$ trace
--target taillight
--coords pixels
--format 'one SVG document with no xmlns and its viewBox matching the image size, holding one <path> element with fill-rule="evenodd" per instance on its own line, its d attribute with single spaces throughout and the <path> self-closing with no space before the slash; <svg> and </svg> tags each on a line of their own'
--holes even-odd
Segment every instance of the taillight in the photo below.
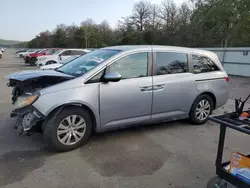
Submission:
<svg viewBox="0 0 250 188">
<path fill-rule="evenodd" d="M 226 82 L 229 82 L 229 77 L 225 77 Z"/>
</svg>

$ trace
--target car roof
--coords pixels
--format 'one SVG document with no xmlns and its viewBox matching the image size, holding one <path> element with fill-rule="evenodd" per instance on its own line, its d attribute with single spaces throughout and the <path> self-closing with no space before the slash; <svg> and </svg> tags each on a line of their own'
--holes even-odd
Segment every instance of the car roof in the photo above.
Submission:
<svg viewBox="0 0 250 188">
<path fill-rule="evenodd" d="M 86 51 L 88 49 L 79 49 L 69 48 L 65 48 L 61 50 L 75 50 L 82 51 Z"/>
<path fill-rule="evenodd" d="M 121 46 L 114 46 L 102 48 L 103 49 L 117 50 L 126 51 L 146 50 L 150 50 L 152 49 L 156 51 L 174 51 L 187 53 L 202 54 L 210 56 L 214 56 L 215 55 L 213 52 L 205 50 L 195 48 L 191 48 L 175 46 L 171 46 L 155 45 L 123 45 Z"/>
</svg>

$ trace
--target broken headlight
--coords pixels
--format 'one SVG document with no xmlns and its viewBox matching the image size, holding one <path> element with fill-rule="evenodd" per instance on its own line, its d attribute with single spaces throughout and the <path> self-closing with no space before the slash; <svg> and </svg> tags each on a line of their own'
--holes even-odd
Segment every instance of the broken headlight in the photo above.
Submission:
<svg viewBox="0 0 250 188">
<path fill-rule="evenodd" d="M 29 95 L 25 95 L 18 97 L 18 98 L 14 104 L 14 109 L 17 109 L 22 108 L 28 106 L 32 104 L 38 99 L 39 95 L 40 94 L 31 94 Z"/>
</svg>

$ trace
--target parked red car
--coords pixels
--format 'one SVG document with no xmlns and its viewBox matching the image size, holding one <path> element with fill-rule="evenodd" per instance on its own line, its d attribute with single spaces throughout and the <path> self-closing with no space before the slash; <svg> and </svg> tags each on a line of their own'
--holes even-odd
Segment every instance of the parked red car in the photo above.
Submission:
<svg viewBox="0 0 250 188">
<path fill-rule="evenodd" d="M 25 63 L 33 65 L 35 65 L 36 59 L 37 57 L 45 55 L 51 55 L 59 50 L 62 50 L 58 48 L 46 48 L 48 49 L 44 49 L 39 51 L 35 53 L 30 53 L 29 55 L 25 56 L 24 61 L 25 59 Z"/>
</svg>

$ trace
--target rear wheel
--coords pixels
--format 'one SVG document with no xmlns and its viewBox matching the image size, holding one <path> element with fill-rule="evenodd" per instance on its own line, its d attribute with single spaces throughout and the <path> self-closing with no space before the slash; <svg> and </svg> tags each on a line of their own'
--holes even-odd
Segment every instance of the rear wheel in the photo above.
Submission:
<svg viewBox="0 0 250 188">
<path fill-rule="evenodd" d="M 20 54 L 19 57 L 22 58 L 23 58 L 23 54 Z"/>
<path fill-rule="evenodd" d="M 212 98 L 208 95 L 204 94 L 197 97 L 192 106 L 189 114 L 189 118 L 192 123 L 198 125 L 206 123 L 210 114 L 212 114 L 214 108 L 214 104 Z"/>
<path fill-rule="evenodd" d="M 84 144 L 87 141 L 91 134 L 92 130 L 92 120 L 88 112 L 83 109 L 79 107 L 65 107 L 59 114 L 55 116 L 55 115 L 48 120 L 44 126 L 43 135 L 44 133 L 44 139 L 47 144 L 47 146 L 55 150 L 63 152 L 72 150 L 77 148 Z"/>
</svg>

